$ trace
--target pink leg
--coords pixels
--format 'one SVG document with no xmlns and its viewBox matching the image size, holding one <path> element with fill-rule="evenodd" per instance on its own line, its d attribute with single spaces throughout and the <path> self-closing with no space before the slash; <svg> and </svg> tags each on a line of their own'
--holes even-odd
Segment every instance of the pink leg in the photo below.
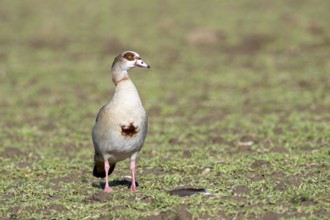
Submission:
<svg viewBox="0 0 330 220">
<path fill-rule="evenodd" d="M 136 163 L 135 165 L 135 160 L 131 160 L 130 163 L 130 167 L 132 179 L 130 191 L 132 192 L 136 192 L 135 176 L 135 167 Z"/>
<path fill-rule="evenodd" d="M 108 180 L 109 182 L 108 176 L 108 172 L 110 168 L 110 166 L 108 160 L 105 160 L 104 165 L 106 176 L 106 181 L 105 185 L 104 192 L 110 192 L 115 191 L 111 188 L 110 188 L 109 184 Z"/>
</svg>

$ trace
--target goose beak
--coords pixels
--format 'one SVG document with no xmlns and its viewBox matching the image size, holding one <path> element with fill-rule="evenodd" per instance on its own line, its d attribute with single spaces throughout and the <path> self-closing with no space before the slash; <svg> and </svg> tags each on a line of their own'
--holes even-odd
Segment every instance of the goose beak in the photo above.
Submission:
<svg viewBox="0 0 330 220">
<path fill-rule="evenodd" d="M 139 59 L 135 62 L 135 66 L 145 68 L 150 68 L 150 65 L 149 65 L 142 60 L 143 59 Z"/>
</svg>

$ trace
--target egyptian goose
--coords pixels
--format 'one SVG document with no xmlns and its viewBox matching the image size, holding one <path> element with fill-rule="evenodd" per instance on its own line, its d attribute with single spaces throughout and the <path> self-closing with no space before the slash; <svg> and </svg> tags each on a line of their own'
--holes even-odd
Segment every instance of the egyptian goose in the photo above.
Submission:
<svg viewBox="0 0 330 220">
<path fill-rule="evenodd" d="M 109 181 L 108 177 L 113 171 L 117 162 L 130 158 L 130 168 L 132 180 L 131 184 L 130 191 L 135 192 L 136 190 L 135 175 L 136 159 L 143 145 L 147 133 L 148 121 L 146 112 L 142 104 L 137 90 L 130 78 L 127 71 L 134 67 L 138 67 L 151 68 L 141 58 L 138 53 L 131 51 L 127 51 L 118 55 L 114 60 L 111 70 L 113 82 L 116 86 L 114 94 L 111 101 L 100 109 L 97 115 L 95 124 L 92 131 L 92 137 L 95 151 L 94 160 L 94 167 L 93 174 L 95 177 L 106 178 L 104 192 L 110 192 L 114 190 L 109 185 Z"/>
</svg>

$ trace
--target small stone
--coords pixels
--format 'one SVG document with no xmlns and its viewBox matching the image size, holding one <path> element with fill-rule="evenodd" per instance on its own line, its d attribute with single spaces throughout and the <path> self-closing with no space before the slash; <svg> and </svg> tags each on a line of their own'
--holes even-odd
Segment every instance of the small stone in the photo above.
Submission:
<svg viewBox="0 0 330 220">
<path fill-rule="evenodd" d="M 211 169 L 209 168 L 207 168 L 203 170 L 202 173 L 202 174 L 206 174 L 210 173 Z"/>
<path fill-rule="evenodd" d="M 251 146 L 255 143 L 254 139 L 250 136 L 245 136 L 241 137 L 238 143 L 240 146 Z"/>
<path fill-rule="evenodd" d="M 132 177 L 130 176 L 123 176 L 123 179 L 127 181 L 132 181 Z"/>
</svg>

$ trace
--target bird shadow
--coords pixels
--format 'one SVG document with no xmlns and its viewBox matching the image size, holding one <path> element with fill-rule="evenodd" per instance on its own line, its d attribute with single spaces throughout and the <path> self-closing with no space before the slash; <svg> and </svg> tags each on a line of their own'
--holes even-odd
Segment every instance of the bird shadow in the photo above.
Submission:
<svg viewBox="0 0 330 220">
<path fill-rule="evenodd" d="M 109 181 L 109 185 L 110 187 L 125 186 L 129 188 L 130 188 L 132 182 L 124 179 L 117 179 L 119 180 L 115 180 Z M 102 182 L 98 184 L 92 184 L 93 187 L 103 189 L 105 188 L 105 182 Z M 139 185 L 137 181 L 135 182 L 137 187 L 139 186 L 137 185 Z"/>
</svg>

